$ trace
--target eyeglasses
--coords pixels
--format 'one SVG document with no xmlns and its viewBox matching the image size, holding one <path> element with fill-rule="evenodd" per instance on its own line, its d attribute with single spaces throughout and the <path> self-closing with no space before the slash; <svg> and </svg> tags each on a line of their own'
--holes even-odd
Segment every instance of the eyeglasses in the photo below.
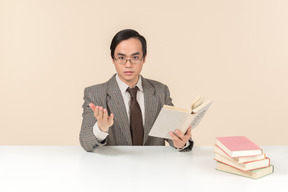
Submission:
<svg viewBox="0 0 288 192">
<path fill-rule="evenodd" d="M 132 56 L 134 57 L 130 59 L 126 59 L 126 58 L 122 56 L 118 56 L 118 57 L 114 59 L 117 63 L 117 64 L 124 65 L 126 64 L 128 60 L 129 60 L 131 64 L 138 64 L 142 61 L 143 57 L 141 58 L 138 56 Z"/>
</svg>

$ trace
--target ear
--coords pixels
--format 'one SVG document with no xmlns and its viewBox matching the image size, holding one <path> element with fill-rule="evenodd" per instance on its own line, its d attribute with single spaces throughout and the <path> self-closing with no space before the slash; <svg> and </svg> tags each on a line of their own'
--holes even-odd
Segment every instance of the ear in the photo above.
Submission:
<svg viewBox="0 0 288 192">
<path fill-rule="evenodd" d="M 145 57 L 143 57 L 143 63 L 145 63 L 146 62 L 147 54 L 146 52 Z"/>
</svg>

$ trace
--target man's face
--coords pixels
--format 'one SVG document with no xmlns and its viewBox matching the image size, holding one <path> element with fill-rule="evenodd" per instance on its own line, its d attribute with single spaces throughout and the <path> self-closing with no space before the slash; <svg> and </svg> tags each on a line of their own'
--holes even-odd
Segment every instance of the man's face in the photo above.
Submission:
<svg viewBox="0 0 288 192">
<path fill-rule="evenodd" d="M 142 45 L 140 41 L 136 38 L 129 38 L 131 39 L 121 41 L 117 46 L 114 53 L 115 59 L 113 60 L 113 64 L 114 64 L 119 77 L 119 78 L 129 86 L 132 87 L 136 85 L 138 81 L 139 75 L 141 72 L 143 65 L 146 62 L 143 58 Z M 125 64 L 119 64 L 119 59 L 133 59 L 132 62 L 128 60 Z M 133 64 L 133 60 L 137 59 L 142 59 L 136 63 L 138 64 Z"/>
</svg>

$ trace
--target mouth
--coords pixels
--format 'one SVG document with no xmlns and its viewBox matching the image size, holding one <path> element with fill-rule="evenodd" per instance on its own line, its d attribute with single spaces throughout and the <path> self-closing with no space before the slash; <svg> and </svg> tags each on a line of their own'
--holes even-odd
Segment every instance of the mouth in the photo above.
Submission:
<svg viewBox="0 0 288 192">
<path fill-rule="evenodd" d="M 127 71 L 123 73 L 126 75 L 131 75 L 135 72 L 131 71 Z"/>
</svg>

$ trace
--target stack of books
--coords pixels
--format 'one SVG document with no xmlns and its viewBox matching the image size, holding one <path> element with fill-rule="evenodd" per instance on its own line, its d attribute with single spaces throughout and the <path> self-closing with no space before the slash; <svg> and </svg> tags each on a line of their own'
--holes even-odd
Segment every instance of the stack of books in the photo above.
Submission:
<svg viewBox="0 0 288 192">
<path fill-rule="evenodd" d="M 274 166 L 270 164 L 270 158 L 266 157 L 261 148 L 246 137 L 244 136 L 234 136 L 230 137 L 216 137 L 216 143 L 214 147 L 215 158 L 216 162 L 216 169 L 222 171 L 251 178 L 257 179 L 270 174 L 274 172 Z"/>
</svg>

